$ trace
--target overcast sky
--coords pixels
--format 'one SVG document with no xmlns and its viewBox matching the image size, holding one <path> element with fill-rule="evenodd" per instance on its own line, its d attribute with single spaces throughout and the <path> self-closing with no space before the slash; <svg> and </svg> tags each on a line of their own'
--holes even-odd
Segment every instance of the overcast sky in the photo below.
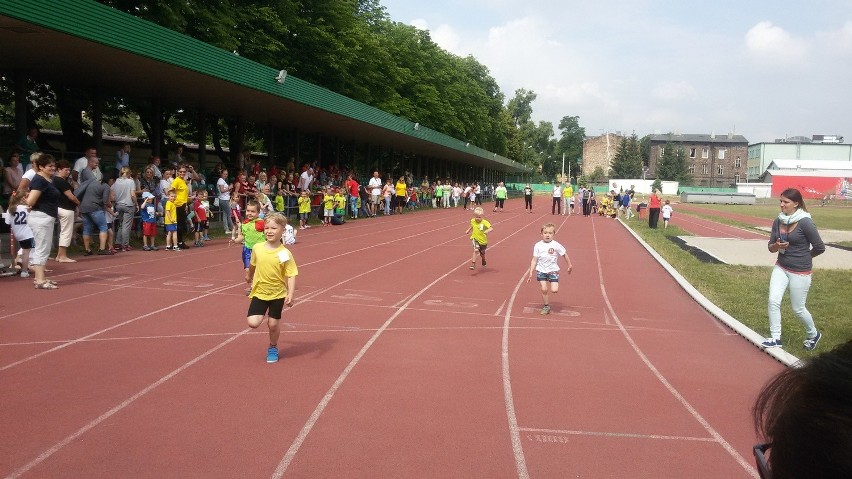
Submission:
<svg viewBox="0 0 852 479">
<path fill-rule="evenodd" d="M 753 143 L 798 135 L 836 134 L 845 136 L 845 143 L 852 142 L 852 0 L 799 1 L 773 0 L 699 2 L 652 0 L 430 0 L 380 0 L 393 20 L 429 30 L 434 41 L 446 50 L 461 56 L 472 55 L 487 66 L 509 100 L 519 87 L 537 92 L 533 120 L 552 122 L 555 130 L 562 116 L 578 116 L 588 136 L 610 131 L 635 132 L 639 135 L 670 132 L 723 134 L 733 130 Z"/>
</svg>

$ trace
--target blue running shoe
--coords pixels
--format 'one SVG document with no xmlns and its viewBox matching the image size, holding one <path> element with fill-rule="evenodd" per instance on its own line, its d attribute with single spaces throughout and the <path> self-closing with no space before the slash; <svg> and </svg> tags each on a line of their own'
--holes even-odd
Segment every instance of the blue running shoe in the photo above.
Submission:
<svg viewBox="0 0 852 479">
<path fill-rule="evenodd" d="M 779 348 L 783 346 L 782 340 L 780 339 L 766 338 L 761 344 L 762 347 L 766 349 L 775 348 Z"/>
<path fill-rule="evenodd" d="M 811 351 L 815 349 L 822 336 L 820 332 L 817 332 L 817 335 L 815 337 L 806 339 L 803 343 L 803 350 Z"/>
<path fill-rule="evenodd" d="M 277 347 L 269 347 L 266 362 L 269 363 L 274 363 L 278 361 L 279 360 L 279 356 Z"/>
</svg>

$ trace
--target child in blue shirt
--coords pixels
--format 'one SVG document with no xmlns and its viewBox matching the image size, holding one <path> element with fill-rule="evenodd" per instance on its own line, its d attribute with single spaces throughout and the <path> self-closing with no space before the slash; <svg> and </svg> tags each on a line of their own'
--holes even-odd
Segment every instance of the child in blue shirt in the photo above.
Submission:
<svg viewBox="0 0 852 479">
<path fill-rule="evenodd" d="M 142 192 L 143 203 L 140 206 L 140 213 L 142 222 L 143 244 L 143 250 L 148 251 L 156 251 L 159 249 L 155 245 L 155 241 L 157 233 L 157 216 L 156 212 L 155 199 L 154 195 L 149 192 Z"/>
</svg>

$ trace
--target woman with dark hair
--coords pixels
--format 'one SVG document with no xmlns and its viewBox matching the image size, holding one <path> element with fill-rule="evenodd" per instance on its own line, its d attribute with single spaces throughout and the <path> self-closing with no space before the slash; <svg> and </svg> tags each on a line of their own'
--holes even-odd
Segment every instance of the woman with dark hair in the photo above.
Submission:
<svg viewBox="0 0 852 479">
<path fill-rule="evenodd" d="M 852 397 L 852 341 L 848 341 L 829 352 L 814 357 L 798 367 L 786 369 L 765 386 L 756 401 L 752 412 L 757 433 L 767 441 L 753 448 L 760 477 L 766 479 L 852 478 L 852 407 L 849 402 Z"/>
<path fill-rule="evenodd" d="M 56 162 L 56 170 L 53 179 L 53 183 L 60 193 L 58 204 L 58 214 L 60 226 L 60 231 L 58 241 L 58 251 L 55 260 L 64 263 L 72 263 L 77 261 L 67 256 L 67 249 L 70 245 L 72 240 L 76 209 L 80 202 L 74 195 L 71 186 L 68 181 L 71 174 L 71 164 L 66 160 L 63 159 Z"/>
<path fill-rule="evenodd" d="M 801 193 L 796 188 L 789 188 L 780 193 L 780 213 L 773 223 L 768 244 L 769 252 L 779 254 L 770 278 L 768 308 L 769 325 L 771 336 L 762 343 L 763 347 L 768 348 L 782 347 L 781 332 L 781 316 L 780 307 L 785 291 L 789 289 L 792 310 L 804 325 L 807 338 L 802 345 L 805 350 L 814 350 L 822 336 L 815 326 L 811 314 L 805 306 L 811 282 L 812 258 L 825 252 L 825 247 L 806 207 Z"/>
<path fill-rule="evenodd" d="M 649 216 L 649 227 L 653 229 L 657 228 L 661 210 L 661 198 L 659 190 L 655 189 L 654 188 L 649 198 L 648 206 Z"/>
<path fill-rule="evenodd" d="M 57 289 L 56 283 L 45 278 L 45 265 L 52 249 L 54 225 L 58 216 L 58 207 L 60 192 L 53 184 L 52 179 L 55 168 L 54 158 L 48 154 L 43 154 L 33 160 L 36 174 L 29 186 L 30 192 L 27 198 L 27 204 L 32 208 L 27 221 L 33 233 L 34 248 L 31 254 L 30 262 L 35 272 L 35 289 Z"/>
</svg>

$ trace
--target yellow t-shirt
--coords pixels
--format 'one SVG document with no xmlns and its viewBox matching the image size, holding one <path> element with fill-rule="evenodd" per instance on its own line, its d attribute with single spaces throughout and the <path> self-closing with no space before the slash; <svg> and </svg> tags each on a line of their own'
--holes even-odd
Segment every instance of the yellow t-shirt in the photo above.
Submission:
<svg viewBox="0 0 852 479">
<path fill-rule="evenodd" d="M 487 237 L 484 230 L 491 228 L 491 224 L 484 218 L 478 223 L 474 217 L 470 221 L 472 232 L 470 238 L 471 239 L 482 245 L 488 244 Z"/>
<path fill-rule="evenodd" d="M 334 196 L 330 195 L 324 195 L 323 200 L 324 209 L 329 210 L 335 209 L 334 208 Z"/>
<path fill-rule="evenodd" d="M 176 216 L 176 207 L 175 203 L 171 201 L 167 201 L 164 208 L 164 224 L 176 224 L 177 219 Z"/>
<path fill-rule="evenodd" d="M 281 244 L 274 248 L 268 248 L 266 241 L 253 245 L 250 264 L 255 267 L 250 297 L 268 301 L 283 298 L 288 296 L 286 277 L 294 277 L 298 275 L 297 265 L 290 251 Z"/>
<path fill-rule="evenodd" d="M 305 197 L 299 196 L 298 201 L 299 213 L 310 213 L 311 209 L 311 197 Z"/>
<path fill-rule="evenodd" d="M 188 198 L 188 187 L 184 179 L 179 176 L 172 181 L 171 188 L 175 190 L 176 197 L 175 201 L 175 205 L 179 207 L 187 204 Z"/>
<path fill-rule="evenodd" d="M 570 184 L 566 186 L 565 186 L 563 190 L 563 197 L 565 198 L 569 198 L 574 195 L 573 194 L 573 188 Z"/>
<path fill-rule="evenodd" d="M 346 207 L 346 202 L 345 198 L 342 194 L 338 193 L 337 192 L 334 196 L 335 208 L 340 209 L 345 209 Z"/>
<path fill-rule="evenodd" d="M 395 188 L 396 196 L 405 197 L 406 197 L 407 193 L 407 186 L 404 182 L 400 182 L 396 183 Z"/>
</svg>

